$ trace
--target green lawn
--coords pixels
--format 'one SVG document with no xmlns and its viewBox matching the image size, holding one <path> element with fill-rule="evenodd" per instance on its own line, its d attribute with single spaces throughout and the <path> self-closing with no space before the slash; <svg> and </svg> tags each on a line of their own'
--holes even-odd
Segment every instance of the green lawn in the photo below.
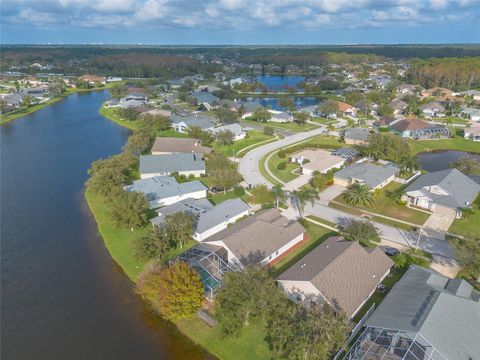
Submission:
<svg viewBox="0 0 480 360">
<path fill-rule="evenodd" d="M 207 198 L 214 204 L 215 205 L 230 199 L 238 198 L 238 197 L 233 190 L 231 190 L 224 194 L 223 192 L 215 194 L 213 194 Z M 240 197 L 243 201 L 248 202 L 248 197 L 250 197 L 246 194 L 245 194 Z"/>
<path fill-rule="evenodd" d="M 274 185 L 279 185 L 277 186 L 283 185 L 277 181 L 277 180 L 270 176 L 266 169 L 265 164 L 266 166 L 266 158 L 267 158 L 269 154 L 267 154 L 263 157 L 262 157 L 258 165 L 259 165 L 259 170 L 262 176 Z"/>
<path fill-rule="evenodd" d="M 430 215 L 426 213 L 412 209 L 406 206 L 397 204 L 395 200 L 386 195 L 388 191 L 393 191 L 402 187 L 403 185 L 393 182 L 383 188 L 378 195 L 375 195 L 375 202 L 371 207 L 367 207 L 360 205 L 355 206 L 355 208 L 390 217 L 400 220 L 416 224 L 417 225 L 423 225 Z M 343 193 L 333 200 L 347 205 Z"/>
<path fill-rule="evenodd" d="M 480 207 L 476 206 L 472 215 L 464 219 L 456 219 L 450 227 L 449 232 L 463 236 L 469 234 L 473 234 L 480 235 Z M 476 201 L 476 203 L 480 203 L 480 196 Z"/>
<path fill-rule="evenodd" d="M 297 123 L 293 122 L 283 123 L 279 123 L 271 121 L 268 121 L 264 123 L 255 121 L 256 120 L 244 119 L 240 120 L 248 124 L 260 126 L 270 126 L 278 129 L 287 130 L 294 132 L 302 132 L 312 130 L 316 128 L 317 128 L 317 126 L 310 124 L 305 124 L 301 125 Z"/>
<path fill-rule="evenodd" d="M 452 121 L 452 124 L 468 124 L 469 122 L 468 120 L 463 118 L 452 116 L 453 117 L 435 118 L 429 120 L 436 122 L 447 123 L 448 119 Z"/>
<path fill-rule="evenodd" d="M 414 230 L 413 229 L 413 227 L 409 225 L 380 217 L 374 216 L 372 216 L 370 220 L 394 227 L 410 231 Z M 356 216 L 360 216 L 364 214 L 364 212 L 358 209 L 349 207 L 346 206 L 341 204 L 330 202 L 328 206 L 335 209 L 351 214 Z"/>
<path fill-rule="evenodd" d="M 117 108 L 106 108 L 104 103 L 99 110 L 99 113 L 110 120 L 122 126 L 132 130 L 137 130 L 138 128 L 138 124 L 134 121 L 125 120 L 118 117 L 116 113 L 117 112 Z"/>
<path fill-rule="evenodd" d="M 108 250 L 113 258 L 120 266 L 130 279 L 134 282 L 138 275 L 143 269 L 145 263 L 136 259 L 133 255 L 130 244 L 133 239 L 140 237 L 146 234 L 151 224 L 148 224 L 142 228 L 131 231 L 127 229 L 115 226 L 109 216 L 109 204 L 104 197 L 94 194 L 87 190 L 85 193 L 86 200 L 95 218 L 100 233 Z M 164 259 L 165 263 L 169 259 L 177 255 L 198 242 L 193 240 L 182 249 L 173 249 Z"/>
<path fill-rule="evenodd" d="M 248 131 L 248 137 L 237 141 L 230 145 L 222 145 L 215 141 L 212 145 L 213 150 L 217 153 L 223 153 L 225 156 L 232 157 L 234 153 L 237 158 L 242 156 L 242 150 L 248 147 L 256 144 L 265 141 L 274 139 L 274 136 L 264 134 L 258 131 Z"/>
<path fill-rule="evenodd" d="M 410 145 L 413 155 L 417 154 L 421 152 L 426 152 L 436 150 L 453 150 L 464 151 L 469 152 L 480 153 L 479 145 L 476 142 L 469 140 L 463 138 L 463 130 L 456 130 L 456 137 L 452 139 L 426 140 L 415 140 L 409 139 L 408 142 Z"/>
<path fill-rule="evenodd" d="M 301 224 L 306 228 L 309 239 L 278 262 L 271 267 L 271 273 L 274 278 L 278 276 L 315 248 L 329 237 L 338 235 L 338 233 L 332 231 L 320 226 L 304 220 Z"/>
<path fill-rule="evenodd" d="M 326 226 L 336 227 L 336 223 L 331 222 L 327 220 L 325 220 L 313 215 L 309 215 L 305 217 L 307 218 L 323 224 L 328 225 Z"/>
<path fill-rule="evenodd" d="M 239 336 L 223 337 L 219 327 L 218 326 L 211 328 L 197 318 L 187 320 L 183 320 L 176 324 L 182 332 L 204 347 L 219 359 L 226 360 L 270 359 L 271 355 L 268 345 L 265 340 L 266 333 L 263 326 L 253 323 L 243 328 Z"/>
<path fill-rule="evenodd" d="M 272 173 L 280 180 L 284 182 L 288 182 L 300 176 L 291 172 L 299 168 L 299 164 L 288 162 L 288 155 L 283 160 L 278 156 L 278 152 L 277 152 L 271 156 L 269 160 L 267 165 Z M 278 165 L 283 162 L 286 164 L 285 170 L 279 170 Z"/>
</svg>

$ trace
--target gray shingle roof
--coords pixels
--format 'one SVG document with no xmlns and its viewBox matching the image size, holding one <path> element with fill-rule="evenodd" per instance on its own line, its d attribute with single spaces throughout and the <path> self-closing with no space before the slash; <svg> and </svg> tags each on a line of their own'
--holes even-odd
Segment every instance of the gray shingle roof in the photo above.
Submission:
<svg viewBox="0 0 480 360">
<path fill-rule="evenodd" d="M 249 101 L 251 102 L 246 102 L 242 103 L 242 105 L 245 110 L 245 112 L 254 112 L 259 109 L 263 109 L 264 108 L 259 102 L 253 101 Z"/>
<path fill-rule="evenodd" d="M 237 123 L 231 123 L 233 124 L 229 124 L 218 127 L 213 130 L 213 131 L 215 134 L 219 132 L 220 131 L 228 130 L 232 132 L 234 135 L 235 136 L 239 136 L 245 133 L 241 125 Z"/>
<path fill-rule="evenodd" d="M 204 199 L 199 200 L 189 199 L 167 206 L 158 210 L 160 216 L 154 219 L 154 223 L 158 224 L 161 223 L 166 215 L 182 211 L 191 212 L 198 216 L 196 228 L 196 232 L 201 233 L 235 217 L 249 209 L 248 205 L 240 199 L 229 199 L 215 206 L 212 205 L 208 200 Z"/>
<path fill-rule="evenodd" d="M 304 281 L 311 282 L 331 303 L 339 306 L 350 317 L 369 296 L 376 287 L 382 278 L 393 265 L 393 261 L 387 256 L 383 252 L 379 247 L 370 252 L 357 243 L 345 240 L 341 237 L 331 237 L 302 258 L 285 272 L 279 276 L 277 280 Z"/>
<path fill-rule="evenodd" d="M 480 185 L 457 169 L 453 168 L 429 173 L 420 176 L 405 189 L 405 193 L 419 192 L 419 196 L 425 196 L 435 203 L 455 209 L 467 206 L 467 203 L 471 204 L 474 200 L 480 191 Z M 440 193 L 436 187 L 442 189 L 446 193 Z"/>
<path fill-rule="evenodd" d="M 207 239 L 207 242 L 218 241 L 223 241 L 226 246 L 244 265 L 258 263 L 279 249 L 298 236 L 304 233 L 305 229 L 298 222 L 290 221 L 286 218 L 276 209 L 269 209 L 258 212 L 244 220 L 237 223 Z"/>
<path fill-rule="evenodd" d="M 362 141 L 367 141 L 367 140 L 369 136 L 372 132 L 372 130 L 365 128 L 347 128 L 349 129 L 345 129 L 342 133 L 342 136 L 347 139 L 352 139 Z"/>
<path fill-rule="evenodd" d="M 205 163 L 201 154 L 189 153 L 177 153 L 173 154 L 151 155 L 140 156 L 140 174 L 163 173 L 170 173 L 184 171 L 194 171 L 205 170 Z"/>
<path fill-rule="evenodd" d="M 379 165 L 368 162 L 362 162 L 360 163 L 355 163 L 342 169 L 335 173 L 335 177 L 347 180 L 355 179 L 356 180 L 367 184 L 370 188 L 374 188 L 398 172 L 399 168 L 392 164 L 383 165 Z"/>
<path fill-rule="evenodd" d="M 188 114 L 187 116 L 183 116 L 175 115 L 171 116 L 170 121 L 171 119 L 172 124 L 178 124 L 184 122 L 188 127 L 195 126 L 199 127 L 205 129 L 213 128 L 215 123 L 215 119 L 209 116 L 203 115 Z"/>
<path fill-rule="evenodd" d="M 197 100 L 198 103 L 207 103 L 211 104 L 219 100 L 218 99 L 218 98 L 212 94 L 208 92 L 200 91 L 196 91 L 198 92 L 194 92 L 190 95 L 193 97 Z"/>
<path fill-rule="evenodd" d="M 441 353 L 449 360 L 458 359 L 466 360 L 471 359 L 478 359 L 480 352 L 480 310 L 479 293 L 473 290 L 469 284 L 462 280 L 463 284 L 458 284 L 459 280 L 451 280 L 430 270 L 412 266 L 402 278 L 392 289 L 367 322 L 367 326 L 378 327 L 419 333 L 425 338 Z"/>
<path fill-rule="evenodd" d="M 204 190 L 208 188 L 199 181 L 194 181 L 182 183 L 179 184 L 174 177 L 164 176 L 160 176 L 134 181 L 132 185 L 125 186 L 124 191 L 134 191 L 142 193 L 145 195 L 150 204 L 150 207 L 154 208 L 159 206 L 158 203 L 160 200 L 175 196 L 180 196 Z"/>
</svg>

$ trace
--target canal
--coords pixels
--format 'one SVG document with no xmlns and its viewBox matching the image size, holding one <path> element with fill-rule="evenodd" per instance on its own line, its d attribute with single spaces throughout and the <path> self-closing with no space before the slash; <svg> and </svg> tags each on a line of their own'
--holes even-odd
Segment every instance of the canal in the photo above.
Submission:
<svg viewBox="0 0 480 360">
<path fill-rule="evenodd" d="M 120 152 L 129 132 L 99 115 L 98 110 L 108 94 L 103 91 L 72 95 L 57 103 L 0 127 L 1 163 L 1 346 L 1 359 L 103 359 L 209 359 L 209 355 L 176 331 L 176 328 L 166 323 L 150 312 L 134 293 L 132 284 L 110 257 L 97 231 L 96 224 L 87 207 L 83 195 L 88 168 L 92 161 Z"/>
</svg>

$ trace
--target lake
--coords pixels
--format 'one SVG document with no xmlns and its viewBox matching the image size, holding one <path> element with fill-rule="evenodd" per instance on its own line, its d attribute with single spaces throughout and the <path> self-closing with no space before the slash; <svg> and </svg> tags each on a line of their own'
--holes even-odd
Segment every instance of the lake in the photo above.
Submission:
<svg viewBox="0 0 480 360">
<path fill-rule="evenodd" d="M 104 360 L 135 359 L 208 359 L 212 357 L 177 331 L 175 327 L 161 320 L 149 310 L 133 291 L 133 285 L 109 255 L 98 233 L 95 222 L 85 202 L 83 194 L 88 168 L 93 160 L 120 152 L 130 132 L 100 116 L 97 111 L 108 94 L 104 91 L 73 95 L 34 113 L 0 127 L 1 143 L 1 315 L 1 335 L 2 359 L 22 360 L 39 359 L 100 359 Z"/>
<path fill-rule="evenodd" d="M 419 166 L 420 164 L 421 169 L 429 172 L 443 170 L 450 168 L 450 163 L 454 162 L 463 157 L 472 157 L 479 161 L 480 161 L 480 155 L 472 154 L 463 151 L 443 150 L 421 153 L 417 155 Z"/>
<path fill-rule="evenodd" d="M 282 111 L 289 110 L 284 107 L 279 104 L 279 103 L 282 98 L 268 97 L 249 97 L 245 100 L 259 102 L 263 106 L 270 109 L 275 110 Z M 308 106 L 315 105 L 319 104 L 322 100 L 318 98 L 310 96 L 295 96 L 290 98 L 293 102 L 296 108 L 298 109 L 302 107 Z"/>
<path fill-rule="evenodd" d="M 265 85 L 269 91 L 276 92 L 283 92 L 287 90 L 285 89 L 292 88 L 297 88 L 299 83 L 305 80 L 305 77 L 301 76 L 295 76 L 287 75 L 289 76 L 273 75 L 265 75 L 261 76 L 257 76 L 256 79 L 259 82 Z"/>
</svg>

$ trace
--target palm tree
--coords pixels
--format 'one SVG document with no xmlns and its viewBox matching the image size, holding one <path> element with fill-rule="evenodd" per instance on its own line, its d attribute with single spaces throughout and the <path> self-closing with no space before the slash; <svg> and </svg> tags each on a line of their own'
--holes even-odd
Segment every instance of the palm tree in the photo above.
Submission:
<svg viewBox="0 0 480 360">
<path fill-rule="evenodd" d="M 315 189 L 309 188 L 305 188 L 307 189 L 293 191 L 290 195 L 291 202 L 293 207 L 298 211 L 300 219 L 302 218 L 304 209 L 307 203 L 311 203 L 312 207 L 314 205 L 315 201 L 319 199 L 319 194 Z"/>
<path fill-rule="evenodd" d="M 365 184 L 355 183 L 347 187 L 347 192 L 345 193 L 344 198 L 347 203 L 351 205 L 363 205 L 368 207 L 374 203 L 374 197 L 370 190 L 371 190 L 369 186 Z"/>
<path fill-rule="evenodd" d="M 280 187 L 282 186 L 273 186 L 271 190 L 272 193 L 274 197 L 276 208 L 277 209 L 278 209 L 280 204 L 285 202 L 286 198 L 287 200 L 287 195 L 285 191 Z"/>
<path fill-rule="evenodd" d="M 412 156 L 405 156 L 407 157 L 403 157 L 400 161 L 400 164 L 403 171 L 410 171 L 412 172 L 418 169 L 418 162 L 416 157 Z"/>
</svg>

